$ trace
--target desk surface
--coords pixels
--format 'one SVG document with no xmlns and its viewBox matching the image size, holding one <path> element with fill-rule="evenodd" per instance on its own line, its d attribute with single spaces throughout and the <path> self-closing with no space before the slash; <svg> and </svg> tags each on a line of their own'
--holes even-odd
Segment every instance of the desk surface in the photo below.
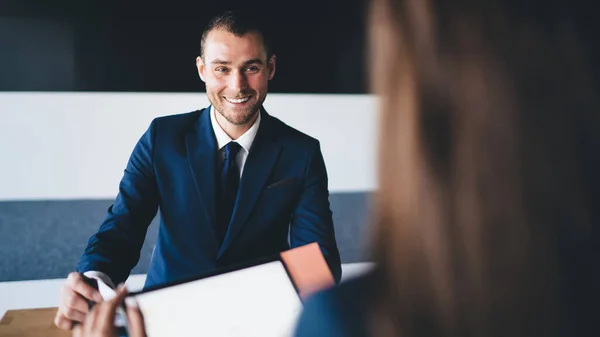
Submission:
<svg viewBox="0 0 600 337">
<path fill-rule="evenodd" d="M 38 309 L 11 310 L 7 311 L 0 321 L 0 337 L 62 337 L 71 336 L 70 332 L 61 330 L 55 326 L 53 321 L 56 313 L 57 308 L 42 308 Z"/>
</svg>

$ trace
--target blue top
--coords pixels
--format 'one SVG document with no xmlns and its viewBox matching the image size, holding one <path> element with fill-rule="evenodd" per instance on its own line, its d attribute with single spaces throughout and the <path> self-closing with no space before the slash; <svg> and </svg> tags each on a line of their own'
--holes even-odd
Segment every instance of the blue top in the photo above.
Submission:
<svg viewBox="0 0 600 337">
<path fill-rule="evenodd" d="M 367 327 L 368 301 L 374 278 L 370 273 L 366 275 L 346 281 L 333 288 L 315 295 L 306 301 L 303 312 L 299 320 L 296 333 L 296 337 L 305 337 L 326 336 L 330 337 L 347 336 L 369 336 Z"/>
</svg>

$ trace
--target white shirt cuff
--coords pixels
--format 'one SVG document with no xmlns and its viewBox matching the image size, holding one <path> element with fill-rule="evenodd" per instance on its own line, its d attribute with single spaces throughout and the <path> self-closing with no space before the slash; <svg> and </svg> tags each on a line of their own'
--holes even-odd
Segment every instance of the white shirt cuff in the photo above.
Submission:
<svg viewBox="0 0 600 337">
<path fill-rule="evenodd" d="M 116 288 L 110 277 L 103 273 L 98 271 L 88 271 L 83 273 L 84 276 L 98 280 L 98 289 L 100 293 L 105 300 L 112 298 L 115 294 L 114 289 Z"/>
</svg>

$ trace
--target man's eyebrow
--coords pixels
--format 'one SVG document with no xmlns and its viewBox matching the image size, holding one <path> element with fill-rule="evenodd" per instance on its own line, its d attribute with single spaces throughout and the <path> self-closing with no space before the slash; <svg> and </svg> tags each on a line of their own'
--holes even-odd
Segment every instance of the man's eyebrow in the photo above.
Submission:
<svg viewBox="0 0 600 337">
<path fill-rule="evenodd" d="M 244 63 L 245 66 L 252 64 L 258 64 L 262 65 L 263 63 L 263 61 L 261 59 L 257 58 L 256 59 L 252 59 L 245 62 Z"/>
<path fill-rule="evenodd" d="M 243 65 L 243 66 L 247 66 L 252 64 L 256 64 L 263 65 L 264 63 L 261 59 L 257 58 L 256 59 L 252 59 L 244 62 Z M 231 65 L 232 63 L 231 61 L 227 61 L 218 59 L 216 59 L 210 62 L 210 63 L 214 65 Z"/>
<path fill-rule="evenodd" d="M 226 61 L 218 59 L 211 61 L 211 64 L 219 64 L 228 65 L 232 63 L 230 61 Z"/>
</svg>

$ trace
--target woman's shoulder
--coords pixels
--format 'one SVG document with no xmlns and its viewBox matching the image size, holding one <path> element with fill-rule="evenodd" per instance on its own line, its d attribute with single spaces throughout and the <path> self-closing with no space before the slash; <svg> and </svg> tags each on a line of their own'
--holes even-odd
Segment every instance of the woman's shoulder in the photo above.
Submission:
<svg viewBox="0 0 600 337">
<path fill-rule="evenodd" d="M 296 333 L 296 337 L 313 336 L 367 336 L 367 317 L 370 294 L 372 290 L 373 274 L 368 274 L 343 282 L 334 287 L 314 295 L 305 302 L 303 311 L 299 320 Z"/>
</svg>

